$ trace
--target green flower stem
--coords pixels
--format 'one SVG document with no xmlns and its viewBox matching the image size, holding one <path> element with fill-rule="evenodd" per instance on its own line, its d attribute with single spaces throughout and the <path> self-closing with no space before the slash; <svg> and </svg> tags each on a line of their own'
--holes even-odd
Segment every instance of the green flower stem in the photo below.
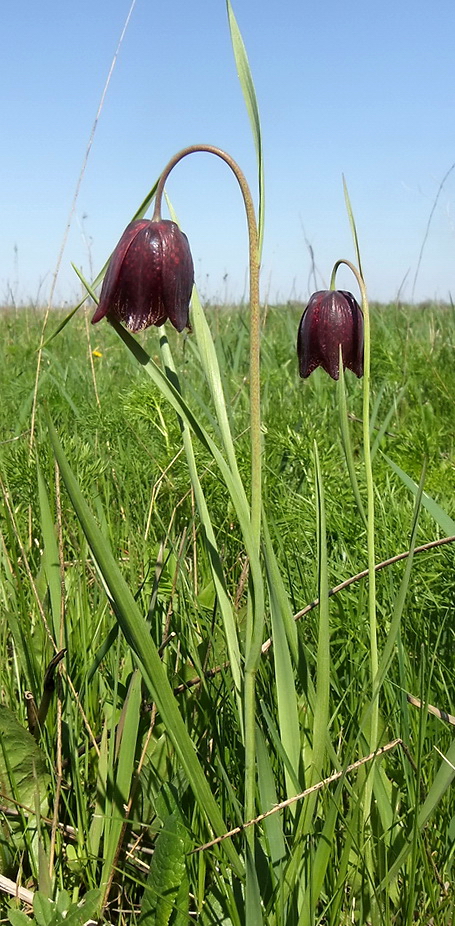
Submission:
<svg viewBox="0 0 455 926">
<path fill-rule="evenodd" d="M 252 196 L 245 177 L 239 166 L 229 154 L 214 146 L 202 144 L 190 146 L 180 151 L 170 160 L 160 177 L 156 192 L 155 205 L 152 221 L 160 221 L 162 198 L 166 181 L 170 173 L 177 163 L 189 154 L 203 152 L 214 154 L 223 160 L 232 170 L 239 184 L 244 202 L 248 228 L 249 250 L 250 318 L 250 393 L 251 451 L 251 517 L 253 532 L 259 551 L 260 539 L 261 509 L 261 457 L 262 451 L 260 405 L 260 317 L 259 294 L 259 245 L 257 224 Z"/>
<path fill-rule="evenodd" d="M 361 294 L 362 309 L 364 320 L 364 365 L 363 398 L 363 432 L 364 460 L 367 496 L 367 537 L 368 559 L 369 597 L 370 672 L 371 676 L 372 703 L 369 742 L 370 750 L 374 751 L 378 745 L 378 724 L 379 718 L 378 691 L 376 685 L 379 664 L 378 657 L 376 603 L 375 544 L 375 526 L 374 493 L 369 426 L 370 416 L 370 322 L 369 307 L 365 283 L 358 269 L 349 260 L 341 259 L 335 263 L 332 273 L 331 282 L 331 289 L 335 289 L 335 282 L 337 270 L 342 264 L 348 266 L 356 278 Z M 371 797 L 372 779 L 369 775 L 365 794 Z M 365 800 L 366 815 L 369 815 L 370 798 Z"/>
<path fill-rule="evenodd" d="M 251 523 L 254 547 L 259 558 L 261 529 L 262 482 L 261 470 L 262 462 L 260 371 L 260 328 L 259 273 L 260 267 L 258 231 L 253 201 L 246 178 L 237 163 L 225 151 L 210 145 L 192 145 L 178 152 L 166 166 L 157 185 L 155 205 L 152 221 L 160 221 L 163 192 L 168 176 L 177 163 L 189 154 L 203 152 L 213 154 L 220 158 L 231 168 L 240 186 L 246 213 L 249 244 L 250 324 L 250 432 L 251 454 Z M 255 687 L 256 675 L 261 653 L 263 614 L 254 604 L 262 598 L 253 594 L 253 601 L 249 602 L 247 613 L 244 690 L 245 768 L 245 819 L 251 819 L 255 813 L 256 765 L 255 732 Z M 253 846 L 253 838 L 248 831 L 247 839 Z"/>
</svg>

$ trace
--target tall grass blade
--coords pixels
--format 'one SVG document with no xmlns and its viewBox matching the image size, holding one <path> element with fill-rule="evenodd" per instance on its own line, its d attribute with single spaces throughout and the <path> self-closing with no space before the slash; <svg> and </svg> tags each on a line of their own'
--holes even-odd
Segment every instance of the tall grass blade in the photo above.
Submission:
<svg viewBox="0 0 455 926">
<path fill-rule="evenodd" d="M 205 314 L 201 305 L 197 291 L 194 288 L 192 299 L 192 322 L 198 345 L 202 367 L 209 386 L 216 413 L 217 420 L 226 456 L 234 478 L 238 481 L 239 494 L 244 495 L 244 502 L 248 507 L 248 500 L 239 474 L 237 461 L 221 378 L 218 359 L 215 346 Z"/>
<path fill-rule="evenodd" d="M 267 550 L 266 561 L 272 629 L 273 649 L 278 715 L 281 742 L 293 772 L 291 776 L 285 766 L 286 796 L 290 797 L 298 793 L 294 784 L 295 779 L 299 777 L 299 768 L 301 759 L 300 738 L 300 728 L 298 714 L 298 701 L 294 681 L 294 672 L 285 628 L 292 623 L 296 630 L 280 573 L 276 561 L 272 555 L 270 537 L 266 523 L 264 523 L 265 549 Z M 293 633 L 293 643 L 295 638 Z"/>
<path fill-rule="evenodd" d="M 443 759 L 427 796 L 425 800 L 419 809 L 417 819 L 419 833 L 429 821 L 455 778 L 455 740 L 453 740 Z M 388 872 L 386 877 L 379 887 L 380 891 L 389 887 L 389 883 L 397 876 L 413 847 L 414 827 L 408 837 L 404 838 L 400 835 L 397 839 L 399 850 L 398 856 Z"/>
<path fill-rule="evenodd" d="M 306 784 L 307 788 L 322 776 L 323 767 L 326 750 L 326 741 L 329 722 L 330 662 L 330 627 L 329 623 L 328 572 L 325 507 L 323 485 L 318 450 L 315 442 L 314 447 L 317 511 L 318 553 L 319 617 L 317 659 L 317 677 L 313 729 L 313 752 L 311 777 Z"/>
<path fill-rule="evenodd" d="M 263 926 L 263 920 L 261 900 L 258 878 L 258 874 L 253 854 L 247 841 L 245 841 L 246 863 L 245 907 L 245 926 Z"/>
<path fill-rule="evenodd" d="M 337 387 L 342 443 L 351 484 L 352 489 L 359 512 L 365 527 L 367 528 L 367 520 L 364 506 L 362 500 L 357 479 L 352 448 L 347 411 L 346 392 L 343 363 L 340 362 L 339 369 L 340 373 Z"/>
<path fill-rule="evenodd" d="M 278 803 L 274 774 L 270 759 L 267 743 L 261 729 L 257 725 L 256 730 L 256 741 L 258 768 L 258 780 L 260 809 L 261 813 L 267 812 Z M 279 881 L 281 876 L 281 865 L 286 857 L 286 847 L 284 838 L 281 814 L 276 813 L 266 818 L 263 822 L 264 831 L 268 847 L 271 866 L 275 878 Z"/>
<path fill-rule="evenodd" d="M 128 802 L 130 794 L 134 769 L 142 694 L 141 690 L 142 678 L 139 670 L 135 670 L 131 678 L 127 694 L 118 726 L 116 739 L 111 738 L 110 746 L 112 751 L 118 753 L 114 758 L 112 766 L 114 774 L 108 790 L 108 805 L 105 810 L 106 816 L 105 833 L 103 847 L 103 854 L 104 860 L 101 884 L 106 886 L 105 902 L 107 902 L 107 896 L 113 875 L 113 866 L 116 861 L 119 849 L 119 841 L 123 832 L 125 808 Z"/>
<path fill-rule="evenodd" d="M 358 235 L 353 211 L 345 178 L 343 174 L 343 187 L 346 207 L 350 224 L 352 234 L 353 238 L 356 256 L 356 260 L 359 271 L 363 280 L 363 275 Z"/>
<path fill-rule="evenodd" d="M 325 507 L 323 486 L 318 449 L 315 441 L 313 446 L 315 473 L 318 557 L 318 578 L 319 616 L 316 667 L 316 686 L 313 717 L 311 764 L 305 779 L 305 787 L 310 787 L 323 777 L 323 768 L 327 750 L 327 735 L 329 723 L 330 663 L 330 638 L 328 584 L 328 574 Z M 306 835 L 311 831 L 314 812 L 317 800 L 317 794 L 313 793 L 306 798 L 303 812 L 299 820 L 298 839 Z M 296 863 L 293 872 L 297 871 Z"/>
<path fill-rule="evenodd" d="M 116 616 L 126 639 L 138 658 L 143 676 L 152 698 L 156 703 L 170 738 L 184 768 L 203 816 L 217 835 L 223 835 L 227 828 L 195 753 L 195 749 L 179 711 L 170 685 L 156 647 L 150 635 L 149 628 L 143 617 L 133 596 L 120 571 L 109 546 L 98 526 L 82 494 L 64 453 L 53 424 L 49 420 L 48 425 L 50 439 L 64 483 L 80 523 L 98 566 L 115 604 Z M 226 839 L 226 851 L 236 872 L 241 874 L 243 870 L 238 854 L 230 842 Z"/>
<path fill-rule="evenodd" d="M 51 609 L 54 638 L 55 643 L 59 646 L 62 597 L 62 590 L 59 554 L 55 531 L 55 526 L 51 511 L 46 485 L 39 465 L 37 469 L 38 487 L 38 493 L 41 517 L 41 526 L 44 548 L 43 563 L 49 594 Z"/>
<path fill-rule="evenodd" d="M 433 498 L 423 491 L 422 496 L 422 504 L 445 533 L 448 537 L 455 533 L 455 522 Z M 389 465 L 400 478 L 406 487 L 416 496 L 419 491 L 419 485 L 409 476 L 389 457 L 385 453 L 383 455 Z"/>
<path fill-rule="evenodd" d="M 371 456 L 373 460 L 382 440 L 397 409 L 397 407 L 406 390 L 402 387 L 394 398 L 393 402 L 379 427 L 371 448 Z"/>
<path fill-rule="evenodd" d="M 264 173 L 262 141 L 259 111 L 253 80 L 244 43 L 241 34 L 230 0 L 226 1 L 229 27 L 237 71 L 249 118 L 256 150 L 258 170 L 259 199 L 258 218 L 259 253 L 261 256 L 264 230 L 264 211 L 265 207 L 264 196 Z"/>
<path fill-rule="evenodd" d="M 426 470 L 424 465 L 416 497 L 410 541 L 409 548 L 409 554 L 407 558 L 404 573 L 394 605 L 392 616 L 386 642 L 380 658 L 378 672 L 375 687 L 377 696 L 386 676 L 392 657 L 400 627 L 413 564 L 414 550 L 415 546 L 424 486 Z"/>
</svg>

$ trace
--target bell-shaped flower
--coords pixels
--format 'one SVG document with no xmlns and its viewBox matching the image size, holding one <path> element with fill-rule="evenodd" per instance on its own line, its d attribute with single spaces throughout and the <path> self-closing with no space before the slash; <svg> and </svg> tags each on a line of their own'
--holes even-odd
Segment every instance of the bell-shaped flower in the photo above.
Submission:
<svg viewBox="0 0 455 926">
<path fill-rule="evenodd" d="M 187 238 L 173 221 L 165 220 L 157 221 L 141 219 L 131 222 L 126 228 L 113 253 L 104 278 L 98 306 L 91 322 L 96 323 L 106 316 L 120 321 L 133 333 L 153 325 L 161 326 L 168 318 L 179 332 L 189 325 L 189 306 L 194 278 L 194 267 Z"/>
<path fill-rule="evenodd" d="M 339 350 L 341 345 L 343 368 L 348 368 L 360 378 L 363 374 L 363 315 L 360 307 L 351 292 L 330 290 L 317 292 L 312 295 L 300 321 L 297 346 L 300 376 L 306 378 L 320 365 L 333 379 L 339 380 Z"/>
</svg>

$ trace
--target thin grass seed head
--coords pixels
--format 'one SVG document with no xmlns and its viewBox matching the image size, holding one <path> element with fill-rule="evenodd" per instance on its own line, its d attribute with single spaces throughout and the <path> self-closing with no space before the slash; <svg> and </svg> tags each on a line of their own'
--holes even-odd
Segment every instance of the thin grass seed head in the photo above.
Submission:
<svg viewBox="0 0 455 926">
<path fill-rule="evenodd" d="M 300 376 L 306 379 L 319 365 L 336 381 L 339 377 L 339 351 L 340 345 L 342 350 L 343 368 L 348 368 L 360 378 L 363 374 L 363 361 L 364 347 L 362 310 L 353 295 L 346 291 L 329 290 L 316 292 L 311 297 L 301 319 L 298 332 L 297 350 Z"/>
<path fill-rule="evenodd" d="M 99 303 L 92 320 L 93 325 L 105 317 L 115 318 L 134 333 L 153 325 L 160 326 L 168 319 L 179 332 L 189 325 L 189 306 L 194 279 L 194 266 L 187 238 L 173 221 L 167 220 L 152 220 L 140 219 L 132 222 L 127 226 L 112 255 L 102 286 Z"/>
</svg>

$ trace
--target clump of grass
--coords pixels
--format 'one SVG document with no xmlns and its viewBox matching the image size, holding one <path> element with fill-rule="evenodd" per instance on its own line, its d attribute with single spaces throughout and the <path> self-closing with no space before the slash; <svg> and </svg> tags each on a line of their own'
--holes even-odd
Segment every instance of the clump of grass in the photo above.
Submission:
<svg viewBox="0 0 455 926">
<path fill-rule="evenodd" d="M 16 816 L 8 800 L 3 807 L 10 845 L 3 873 L 16 877 L 22 858 L 22 881 L 56 896 L 64 887 L 77 898 L 102 885 L 105 840 L 122 835 L 120 857 L 111 854 L 112 893 L 107 920 L 120 921 L 140 907 L 149 880 L 150 851 L 168 830 L 185 855 L 189 916 L 204 922 L 242 918 L 242 884 L 219 848 L 191 855 L 181 833 L 188 832 L 192 849 L 210 836 L 169 737 L 146 692 L 137 689 L 134 657 L 123 639 L 66 492 L 56 475 L 44 425 L 37 450 L 57 535 L 56 565 L 42 543 L 51 544 L 45 510 L 38 504 L 36 456 L 30 461 L 26 431 L 11 427 L 33 390 L 33 374 L 25 361 L 38 337 L 40 319 L 14 319 L 14 334 L 3 341 L 4 435 L 0 458 L 4 491 L 2 535 L 2 599 L 6 616 L 1 671 L 3 701 L 26 727 L 24 692 L 31 689 L 38 702 L 52 648 L 49 635 L 68 650 L 41 741 L 52 778 L 48 808 L 40 822 L 42 854 L 50 861 L 53 808 L 57 808 L 51 881 L 40 874 L 32 842 L 23 840 L 33 818 Z M 89 379 L 81 377 L 87 349 L 82 319 L 49 346 L 50 376 L 42 383 L 46 404 L 74 472 L 158 646 L 165 641 L 161 659 L 182 716 L 228 829 L 242 821 L 243 753 L 241 726 L 215 590 L 178 436 L 176 419 L 134 366 L 122 363 L 121 345 L 106 327 L 102 355 L 96 362 L 99 409 Z M 263 345 L 264 420 L 264 504 L 279 573 L 270 572 L 265 636 L 273 632 L 275 647 L 262 658 L 257 681 L 258 813 L 306 786 L 304 771 L 311 744 L 319 619 L 317 608 L 296 624 L 290 637 L 286 619 L 315 597 L 318 583 L 314 553 L 317 498 L 311 444 L 316 434 L 325 499 L 329 586 L 335 585 L 366 566 L 364 530 L 350 489 L 339 431 L 336 395 L 322 372 L 302 387 L 290 365 L 276 375 L 287 335 L 296 329 L 297 311 L 279 307 L 269 310 Z M 431 827 L 416 830 L 419 812 L 443 763 L 435 747 L 448 756 L 451 742 L 450 725 L 406 702 L 406 692 L 442 709 L 450 709 L 453 684 L 450 547 L 415 555 L 393 659 L 384 682 L 380 708 L 381 744 L 401 736 L 411 755 L 393 750 L 381 761 L 380 789 L 374 800 L 371 835 L 379 910 L 393 922 L 434 917 L 439 924 L 451 921 L 451 846 L 448 824 L 454 812 L 450 791 L 435 806 Z M 357 910 L 359 921 L 368 921 L 371 886 L 359 842 L 362 783 L 347 775 L 318 795 L 309 833 L 300 835 L 304 802 L 267 819 L 254 830 L 261 911 L 265 922 L 299 922 L 299 893 L 306 884 L 318 887 L 311 916 L 339 922 Z M 377 507 L 378 559 L 409 548 L 414 500 L 387 463 L 382 451 L 408 471 L 410 441 L 423 454 L 425 422 L 407 398 L 417 390 L 417 374 L 427 355 L 429 332 L 435 325 L 434 357 L 443 356 L 454 335 L 452 313 L 435 308 L 425 316 L 402 308 L 393 328 L 387 322 L 395 307 L 373 311 L 372 326 L 385 365 L 377 386 L 373 372 L 373 405 L 379 397 L 378 427 L 392 405 L 393 413 L 374 460 Z M 330 659 L 328 751 L 324 775 L 343 768 L 366 752 L 357 730 L 368 684 L 368 638 L 363 579 L 332 599 L 330 606 Z M 207 451 L 195 441 L 196 464 L 216 534 L 228 595 L 234 605 L 240 643 L 245 629 L 247 590 L 245 553 L 231 501 Z M 241 371 L 228 363 L 246 319 L 235 309 L 213 319 L 222 347 L 219 356 L 240 472 L 248 480 L 247 399 Z M 376 576 L 380 651 L 386 646 L 404 564 L 394 565 Z M 290 765 L 278 683 L 288 658 L 299 728 L 297 771 Z M 197 353 L 174 338 L 173 349 L 194 394 L 205 392 Z M 446 455 L 433 456 L 428 468 L 438 503 L 452 514 Z M 403 342 L 411 320 L 413 371 L 400 404 L 393 406 Z M 442 383 L 437 363 L 425 366 L 427 399 L 445 415 L 445 390 L 451 388 L 449 370 Z M 438 525 L 424 509 L 415 540 L 419 543 L 438 536 Z M 348 412 L 361 418 L 361 384 L 349 378 Z M 351 421 L 351 438 L 360 480 L 360 424 Z M 393 865 L 409 839 L 411 853 L 396 872 Z M 119 774 L 124 788 L 121 807 L 112 790 Z M 125 718 L 132 745 L 120 750 Z M 172 909 L 184 902 L 170 885 Z M 158 340 L 153 332 L 143 337 L 155 352 Z M 133 800 L 125 830 L 124 807 Z M 216 438 L 215 423 L 204 422 Z M 244 855 L 238 836 L 235 852 Z"/>
<path fill-rule="evenodd" d="M 97 919 L 114 923 L 299 926 L 315 923 L 451 923 L 455 753 L 449 702 L 453 685 L 451 546 L 454 536 L 452 437 L 445 424 L 452 405 L 453 308 L 373 307 L 370 327 L 357 238 L 347 193 L 366 323 L 365 384 L 341 377 L 338 391 L 320 369 L 302 386 L 293 361 L 299 307 L 269 307 L 261 318 L 257 276 L 264 222 L 264 175 L 259 113 L 245 49 L 229 2 L 230 34 L 258 155 L 258 223 L 243 177 L 228 155 L 204 145 L 232 166 L 244 193 L 250 233 L 251 307 L 204 311 L 195 294 L 191 336 L 153 331 L 135 339 L 115 321 L 94 334 L 81 314 L 59 321 L 58 336 L 43 343 L 37 313 L 5 312 L 1 368 L 5 441 L 0 446 L 1 499 L 0 594 L 6 618 L 2 626 L 0 779 L 1 787 L 0 886 L 29 903 L 29 916 L 5 899 L 2 911 L 14 926 Z M 165 172 L 134 216 L 142 216 L 163 189 Z M 32 359 L 40 342 L 39 392 Z"/>
</svg>

